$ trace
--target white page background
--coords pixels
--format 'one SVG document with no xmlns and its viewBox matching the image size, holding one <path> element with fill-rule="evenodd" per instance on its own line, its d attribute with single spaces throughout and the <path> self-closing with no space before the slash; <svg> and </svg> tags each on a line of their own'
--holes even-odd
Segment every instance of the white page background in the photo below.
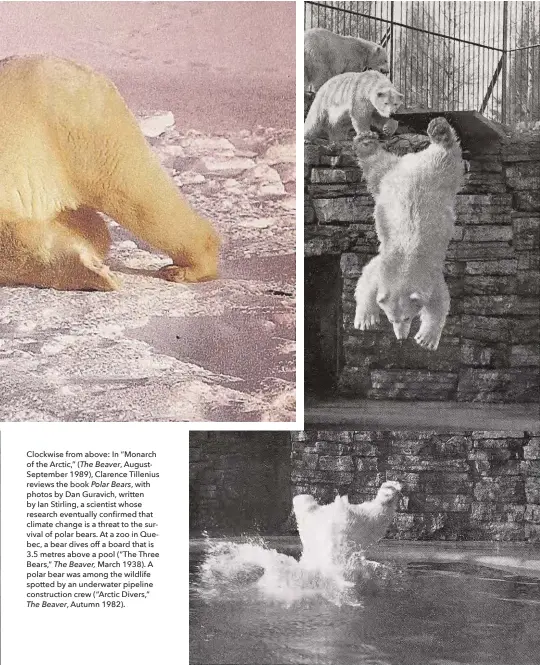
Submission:
<svg viewBox="0 0 540 665">
<path fill-rule="evenodd" d="M 99 664 L 140 665 L 188 662 L 188 550 L 189 546 L 188 431 L 177 424 L 147 423 L 62 423 L 0 424 L 1 444 L 1 472 L 2 656 L 3 665 L 94 665 Z M 105 451 L 127 449 L 134 451 L 156 451 L 158 456 L 153 462 L 161 478 L 153 479 L 152 490 L 146 490 L 146 510 L 153 510 L 159 525 L 159 537 L 155 545 L 161 556 L 151 575 L 154 586 L 147 600 L 132 599 L 125 609 L 61 608 L 26 608 L 27 543 L 26 452 L 30 450 L 80 450 Z"/>
</svg>

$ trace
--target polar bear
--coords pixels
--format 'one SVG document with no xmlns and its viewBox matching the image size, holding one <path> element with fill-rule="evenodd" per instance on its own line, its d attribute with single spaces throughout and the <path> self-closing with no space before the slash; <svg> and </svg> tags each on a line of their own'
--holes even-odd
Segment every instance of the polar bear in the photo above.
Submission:
<svg viewBox="0 0 540 665">
<path fill-rule="evenodd" d="M 219 240 L 211 224 L 200 216 L 181 198 L 175 185 L 161 167 L 140 130 L 136 120 L 112 83 L 89 68 L 64 59 L 46 56 L 11 57 L 0 63 L 0 134 L 3 140 L 0 155 L 0 285 L 29 285 L 66 290 L 114 290 L 120 285 L 103 261 L 111 245 L 107 224 L 97 211 L 107 214 L 138 237 L 170 256 L 174 264 L 161 269 L 157 274 L 167 280 L 195 282 L 217 277 Z"/>
<path fill-rule="evenodd" d="M 368 69 L 379 71 L 387 75 L 389 71 L 388 58 L 384 48 L 370 41 L 354 37 L 338 35 L 324 28 L 312 28 L 304 32 L 304 86 L 306 90 L 311 89 L 315 92 L 328 80 L 334 76 L 347 72 L 361 72 Z"/>
<path fill-rule="evenodd" d="M 463 183 L 464 168 L 459 141 L 455 132 L 443 117 L 437 117 L 430 122 L 427 131 L 431 144 L 424 151 L 399 157 L 391 155 L 382 149 L 375 134 L 369 133 L 362 134 L 355 139 L 355 151 L 369 190 L 375 198 L 375 225 L 380 244 L 378 254 L 364 268 L 355 290 L 356 308 L 354 327 L 366 331 L 378 324 L 380 308 L 384 311 L 394 330 L 396 337 L 401 340 L 408 337 L 412 320 L 419 315 L 421 324 L 415 339 L 420 346 L 430 350 L 437 349 L 450 305 L 450 297 L 443 275 L 446 251 L 454 230 L 456 195 Z"/>
<path fill-rule="evenodd" d="M 300 561 L 304 567 L 319 570 L 326 573 L 345 568 L 352 554 L 366 551 L 384 537 L 394 518 L 403 488 L 402 483 L 395 481 L 386 481 L 381 484 L 375 499 L 358 504 L 350 504 L 347 496 L 337 496 L 332 503 L 320 506 L 312 495 L 298 495 L 293 498 L 293 508 L 303 549 Z"/>
<path fill-rule="evenodd" d="M 346 140 L 352 127 L 357 134 L 369 131 L 372 125 L 388 135 L 395 133 L 399 124 L 392 116 L 402 105 L 403 95 L 397 91 L 390 80 L 379 72 L 369 70 L 361 73 L 344 73 L 331 78 L 318 91 L 310 108 L 304 124 L 304 139 L 309 141 L 327 134 L 330 141 Z"/>
</svg>

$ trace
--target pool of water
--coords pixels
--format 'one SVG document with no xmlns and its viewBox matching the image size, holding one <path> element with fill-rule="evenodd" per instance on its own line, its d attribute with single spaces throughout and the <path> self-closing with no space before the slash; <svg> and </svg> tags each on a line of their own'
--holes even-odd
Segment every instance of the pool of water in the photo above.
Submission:
<svg viewBox="0 0 540 665">
<path fill-rule="evenodd" d="M 257 540 L 243 545 L 212 541 L 205 552 L 193 552 L 190 567 L 190 664 L 220 664 L 399 665 L 538 665 L 540 661 L 540 578 L 532 574 L 498 569 L 468 561 L 428 560 L 424 557 L 376 556 L 377 562 L 356 561 L 356 577 L 353 585 L 306 576 L 297 562 L 299 550 L 289 549 L 286 555 Z"/>
</svg>

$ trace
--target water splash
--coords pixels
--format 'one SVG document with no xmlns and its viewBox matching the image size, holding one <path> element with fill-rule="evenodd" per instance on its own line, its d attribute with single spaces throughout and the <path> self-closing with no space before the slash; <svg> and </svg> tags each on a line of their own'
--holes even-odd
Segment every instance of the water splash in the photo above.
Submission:
<svg viewBox="0 0 540 665">
<path fill-rule="evenodd" d="M 330 569 L 319 569 L 269 547 L 262 538 L 249 538 L 243 543 L 213 540 L 206 536 L 206 555 L 199 569 L 199 578 L 196 588 L 198 594 L 208 600 L 216 599 L 225 600 L 241 596 L 245 599 L 271 601 L 289 606 L 295 603 L 310 603 L 322 598 L 336 605 L 362 606 L 360 594 L 392 576 L 396 571 L 386 565 L 370 561 L 358 552 L 353 553 L 345 559 L 341 568 L 334 566 Z"/>
</svg>

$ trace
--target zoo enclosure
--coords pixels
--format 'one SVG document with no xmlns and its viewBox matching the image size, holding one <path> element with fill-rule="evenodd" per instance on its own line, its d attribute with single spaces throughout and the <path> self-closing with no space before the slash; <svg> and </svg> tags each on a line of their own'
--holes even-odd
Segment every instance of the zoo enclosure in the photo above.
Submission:
<svg viewBox="0 0 540 665">
<path fill-rule="evenodd" d="M 390 77 L 399 91 L 405 95 L 405 106 L 410 109 L 429 109 L 439 111 L 476 110 L 495 121 L 524 128 L 540 124 L 540 2 L 525 1 L 513 2 L 480 2 L 476 1 L 442 2 L 304 2 L 304 28 L 324 27 L 338 34 L 363 38 L 386 47 L 390 65 Z"/>
</svg>

